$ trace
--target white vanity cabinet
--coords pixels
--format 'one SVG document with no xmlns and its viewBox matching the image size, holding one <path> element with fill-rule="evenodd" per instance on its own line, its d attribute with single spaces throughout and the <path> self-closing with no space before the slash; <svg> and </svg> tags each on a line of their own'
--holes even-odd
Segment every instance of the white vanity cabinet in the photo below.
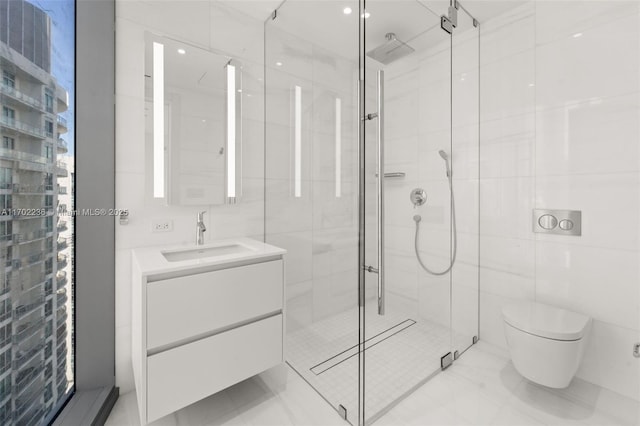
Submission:
<svg viewBox="0 0 640 426">
<path fill-rule="evenodd" d="M 241 240 L 245 245 L 257 249 L 244 253 L 171 263 L 162 258 L 162 251 L 147 248 L 133 250 L 132 360 L 141 421 L 144 425 L 283 362 L 284 304 L 284 250 L 252 240 Z"/>
</svg>

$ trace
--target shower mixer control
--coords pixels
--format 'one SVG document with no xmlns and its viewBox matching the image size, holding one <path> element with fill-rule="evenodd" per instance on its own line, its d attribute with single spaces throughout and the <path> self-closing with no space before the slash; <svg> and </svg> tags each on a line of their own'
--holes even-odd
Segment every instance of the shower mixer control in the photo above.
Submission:
<svg viewBox="0 0 640 426">
<path fill-rule="evenodd" d="M 571 210 L 560 210 L 538 209 L 533 209 L 533 232 L 540 233 L 547 233 L 561 235 L 581 236 L 581 211 Z"/>
<path fill-rule="evenodd" d="M 425 203 L 427 199 L 427 195 L 425 190 L 421 188 L 416 188 L 411 191 L 410 195 L 410 199 L 414 206 L 414 208 L 421 206 Z"/>
</svg>

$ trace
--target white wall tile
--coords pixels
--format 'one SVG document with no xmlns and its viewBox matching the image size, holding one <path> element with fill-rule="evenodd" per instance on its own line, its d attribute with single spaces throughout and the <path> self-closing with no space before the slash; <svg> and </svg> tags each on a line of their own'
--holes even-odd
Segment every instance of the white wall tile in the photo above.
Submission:
<svg viewBox="0 0 640 426">
<path fill-rule="evenodd" d="M 512 116 L 530 113 L 534 111 L 535 86 L 531 86 L 536 81 L 535 68 L 536 52 L 532 49 L 514 55 L 485 65 L 481 69 L 481 85 L 480 114 L 483 121 L 500 119 Z"/>
<path fill-rule="evenodd" d="M 626 18 L 613 21 L 581 32 L 583 35 L 579 37 L 567 36 L 556 41 L 538 46 L 536 50 L 536 108 L 541 109 L 564 106 L 569 103 L 596 98 L 601 98 L 638 92 L 639 82 L 637 77 L 639 44 L 637 16 L 633 15 Z M 613 68 L 610 64 L 616 64 Z"/>
<path fill-rule="evenodd" d="M 145 102 L 143 97 L 134 97 L 120 94 L 116 94 L 116 159 L 115 163 L 116 173 L 125 172 L 130 172 L 143 174 L 142 182 L 144 183 L 145 179 L 144 174 L 146 168 L 145 133 Z"/>
<path fill-rule="evenodd" d="M 637 252 L 587 247 L 568 244 L 536 241 L 536 293 L 537 301 L 565 308 L 588 315 L 598 320 L 629 328 L 635 328 L 639 314 L 637 300 L 638 292 L 637 288 L 640 277 L 636 262 Z"/>
<path fill-rule="evenodd" d="M 118 47 L 116 50 L 116 94 L 129 96 L 141 99 L 144 99 L 144 84 L 140 85 L 140 80 L 144 80 L 144 69 L 145 47 L 144 40 L 145 36 L 143 27 L 126 19 L 116 18 L 116 44 Z M 118 105 L 117 99 L 115 104 Z"/>
<path fill-rule="evenodd" d="M 559 108 L 541 111 L 537 114 L 536 175 L 588 174 L 599 173 L 634 172 L 640 169 L 638 142 L 640 131 L 638 124 L 638 115 L 640 108 L 637 94 L 569 103 Z"/>
<path fill-rule="evenodd" d="M 638 13 L 638 2 L 631 0 L 619 0 L 615 1 L 603 0 L 592 1 L 588 0 L 577 0 L 560 2 L 535 1 L 535 19 L 536 44 L 543 44 L 562 39 L 577 33 L 601 26 Z"/>
<path fill-rule="evenodd" d="M 481 53 L 480 58 L 483 65 L 511 56 L 520 52 L 534 48 L 535 44 L 535 5 L 534 1 L 529 1 L 523 5 L 515 8 L 497 17 L 482 23 L 481 30 Z"/>
<path fill-rule="evenodd" d="M 481 221 L 480 230 L 482 235 L 524 239 L 533 239 L 531 222 L 535 179 L 530 177 L 494 179 L 481 179 L 480 184 L 480 217 Z"/>
</svg>

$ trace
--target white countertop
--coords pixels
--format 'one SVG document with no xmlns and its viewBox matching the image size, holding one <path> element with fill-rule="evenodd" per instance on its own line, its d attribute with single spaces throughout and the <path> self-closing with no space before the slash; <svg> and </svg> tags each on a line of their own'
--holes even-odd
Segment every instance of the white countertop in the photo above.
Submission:
<svg viewBox="0 0 640 426">
<path fill-rule="evenodd" d="M 244 262 L 268 257 L 285 255 L 286 250 L 249 238 L 236 238 L 232 239 L 219 240 L 203 245 L 198 246 L 194 244 L 188 245 L 172 245 L 137 248 L 132 250 L 133 260 L 137 264 L 142 275 L 151 275 L 171 273 L 189 270 L 195 268 L 200 269 L 218 266 L 229 263 Z M 161 253 L 182 250 L 192 250 L 212 248 L 226 245 L 240 245 L 249 249 L 239 253 L 233 253 L 194 259 L 169 262 Z"/>
</svg>

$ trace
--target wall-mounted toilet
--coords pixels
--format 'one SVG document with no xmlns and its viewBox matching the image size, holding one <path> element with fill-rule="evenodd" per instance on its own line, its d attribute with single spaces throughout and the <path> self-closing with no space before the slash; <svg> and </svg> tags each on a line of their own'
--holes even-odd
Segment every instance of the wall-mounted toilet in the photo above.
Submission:
<svg viewBox="0 0 640 426">
<path fill-rule="evenodd" d="M 591 323 L 591 318 L 584 315 L 547 305 L 533 302 L 525 302 L 506 306 L 502 310 L 507 342 L 513 363 L 519 373 L 531 381 L 543 385 L 554 388 L 564 388 L 568 386 L 578 369 L 583 355 Z"/>
</svg>

